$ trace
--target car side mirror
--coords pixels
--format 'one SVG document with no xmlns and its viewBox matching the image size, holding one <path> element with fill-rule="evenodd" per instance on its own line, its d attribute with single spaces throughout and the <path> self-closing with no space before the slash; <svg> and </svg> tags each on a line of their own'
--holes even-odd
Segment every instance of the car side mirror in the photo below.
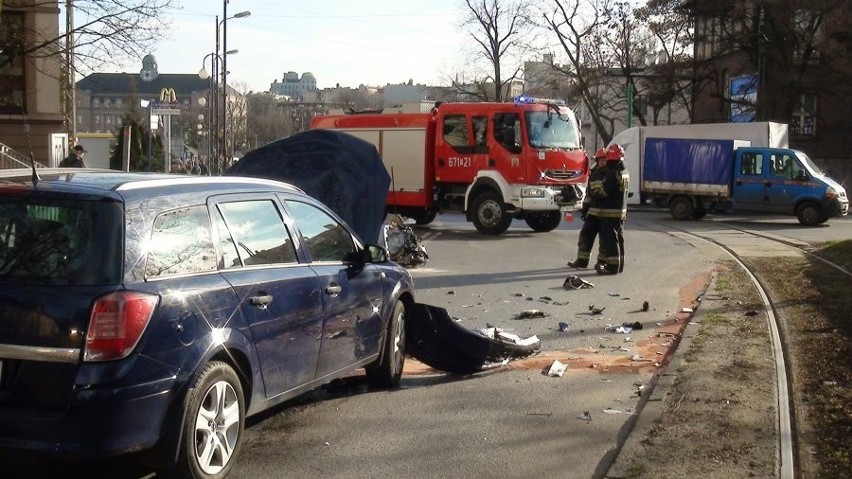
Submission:
<svg viewBox="0 0 852 479">
<path fill-rule="evenodd" d="M 804 170 L 800 170 L 797 175 L 796 178 L 798 180 L 802 181 L 806 181 L 808 178 L 807 174 Z"/>
<path fill-rule="evenodd" d="M 389 261 L 389 255 L 386 249 L 380 246 L 372 244 L 367 244 L 364 248 L 351 252 L 344 256 L 343 261 L 346 264 L 356 269 L 360 269 L 365 265 L 371 263 L 381 263 Z"/>
</svg>

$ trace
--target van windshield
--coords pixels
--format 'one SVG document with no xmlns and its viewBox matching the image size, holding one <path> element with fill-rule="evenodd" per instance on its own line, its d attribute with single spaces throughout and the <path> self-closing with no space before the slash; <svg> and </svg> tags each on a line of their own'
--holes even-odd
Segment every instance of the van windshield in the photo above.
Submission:
<svg viewBox="0 0 852 479">
<path fill-rule="evenodd" d="M 825 174 L 818 165 L 811 160 L 804 152 L 799 151 L 795 151 L 796 156 L 809 171 L 814 175 L 823 175 Z"/>
<path fill-rule="evenodd" d="M 119 203 L 111 202 L 39 198 L 24 196 L 0 196 L 0 284 L 42 284 L 85 285 L 119 283 L 121 277 L 123 241 L 122 236 L 123 213 Z"/>
<path fill-rule="evenodd" d="M 580 137 L 574 116 L 566 109 L 562 108 L 558 109 L 554 108 L 546 111 L 525 111 L 526 128 L 530 146 L 537 148 L 575 149 L 580 147 Z"/>
</svg>

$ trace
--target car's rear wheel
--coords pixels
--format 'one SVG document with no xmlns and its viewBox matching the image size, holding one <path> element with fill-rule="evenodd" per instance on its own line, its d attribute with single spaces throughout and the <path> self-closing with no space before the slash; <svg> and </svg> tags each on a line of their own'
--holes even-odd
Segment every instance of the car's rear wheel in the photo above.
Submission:
<svg viewBox="0 0 852 479">
<path fill-rule="evenodd" d="M 243 389 L 236 372 L 227 364 L 219 361 L 213 361 L 206 365 L 196 381 L 195 386 L 190 393 L 183 429 L 183 435 L 178 465 L 179 477 L 198 479 L 220 479 L 226 476 L 236 460 L 241 448 L 244 427 L 245 405 Z"/>
<path fill-rule="evenodd" d="M 388 324 L 381 355 L 377 361 L 365 368 L 368 382 L 373 388 L 390 388 L 398 386 L 400 382 L 404 365 L 405 355 L 406 327 L 405 328 L 406 310 L 405 306 L 401 301 L 397 301 Z"/>
</svg>

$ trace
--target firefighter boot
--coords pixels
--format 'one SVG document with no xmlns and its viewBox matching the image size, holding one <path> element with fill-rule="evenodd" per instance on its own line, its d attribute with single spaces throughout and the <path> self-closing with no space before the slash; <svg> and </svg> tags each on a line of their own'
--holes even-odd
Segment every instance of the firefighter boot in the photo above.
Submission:
<svg viewBox="0 0 852 479">
<path fill-rule="evenodd" d="M 600 262 L 595 265 L 595 270 L 598 274 L 605 275 L 613 275 L 618 274 L 618 265 L 609 265 L 605 263 L 600 263 Z"/>
<path fill-rule="evenodd" d="M 582 269 L 587 268 L 588 266 L 588 259 L 581 259 L 579 258 L 574 260 L 567 263 L 567 266 L 571 268 Z"/>
</svg>

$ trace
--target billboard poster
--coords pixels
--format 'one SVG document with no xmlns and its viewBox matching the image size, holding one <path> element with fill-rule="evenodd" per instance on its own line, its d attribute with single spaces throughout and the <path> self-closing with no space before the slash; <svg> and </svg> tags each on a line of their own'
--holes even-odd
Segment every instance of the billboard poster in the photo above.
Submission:
<svg viewBox="0 0 852 479">
<path fill-rule="evenodd" d="M 730 83 L 730 97 L 731 101 L 730 116 L 730 122 L 735 123 L 755 122 L 758 87 L 758 76 L 755 74 L 731 78 Z"/>
</svg>

